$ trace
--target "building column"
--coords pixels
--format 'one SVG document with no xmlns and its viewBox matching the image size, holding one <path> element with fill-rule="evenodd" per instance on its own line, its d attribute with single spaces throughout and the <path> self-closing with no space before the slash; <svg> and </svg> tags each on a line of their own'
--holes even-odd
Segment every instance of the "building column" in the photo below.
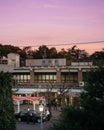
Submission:
<svg viewBox="0 0 104 130">
<path fill-rule="evenodd" d="M 30 84 L 34 84 L 35 82 L 35 80 L 34 69 L 31 68 L 30 71 Z"/>
<path fill-rule="evenodd" d="M 57 82 L 61 82 L 61 69 L 57 69 L 56 72 L 56 80 Z"/>
<path fill-rule="evenodd" d="M 79 84 L 82 80 L 83 82 L 83 77 L 82 70 L 80 69 L 78 69 L 78 82 Z"/>
<path fill-rule="evenodd" d="M 34 113 L 36 110 L 35 106 L 36 108 L 35 104 L 36 104 L 34 100 L 33 103 L 33 109 Z"/>
<path fill-rule="evenodd" d="M 17 107 L 18 105 L 17 111 L 19 114 L 20 110 L 20 101 L 17 101 Z"/>
</svg>

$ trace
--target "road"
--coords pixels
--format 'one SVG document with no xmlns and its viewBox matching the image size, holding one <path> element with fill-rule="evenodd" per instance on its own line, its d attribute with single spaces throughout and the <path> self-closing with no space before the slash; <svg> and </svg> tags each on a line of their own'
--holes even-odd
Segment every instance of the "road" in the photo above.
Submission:
<svg viewBox="0 0 104 130">
<path fill-rule="evenodd" d="M 17 130 L 41 130 L 41 124 L 39 123 L 34 124 L 32 123 L 27 124 L 26 122 L 17 122 L 17 123 L 16 127 L 17 125 Z M 43 130 L 50 130 L 48 129 L 52 126 L 53 122 L 57 121 L 55 120 L 58 119 L 59 115 L 60 115 L 60 111 L 58 110 L 52 110 L 52 115 L 53 115 L 50 121 L 43 122 Z M 22 105 L 22 109 L 23 109 L 27 107 L 23 107 Z"/>
<path fill-rule="evenodd" d="M 31 123 L 27 124 L 26 122 L 17 122 L 17 130 L 41 130 L 41 124 L 40 123 L 36 123 L 35 125 Z M 48 122 L 44 122 L 43 125 L 43 130 L 50 130 L 48 129 L 52 126 L 52 122 L 50 121 L 46 121 Z"/>
</svg>

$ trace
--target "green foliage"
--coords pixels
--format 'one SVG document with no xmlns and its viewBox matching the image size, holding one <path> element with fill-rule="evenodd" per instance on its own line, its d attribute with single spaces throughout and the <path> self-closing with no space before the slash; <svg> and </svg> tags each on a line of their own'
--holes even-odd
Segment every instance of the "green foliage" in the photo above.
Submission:
<svg viewBox="0 0 104 130">
<path fill-rule="evenodd" d="M 21 50 L 19 47 L 15 47 L 11 45 L 1 45 L 0 43 L 0 56 L 7 56 L 8 53 L 18 53 L 18 55 Z"/>
<path fill-rule="evenodd" d="M 10 73 L 8 73 L 0 72 L 0 129 L 3 130 L 13 130 L 17 129 L 15 127 L 15 122 L 16 124 L 14 114 L 14 109 L 12 97 L 12 79 Z"/>
<path fill-rule="evenodd" d="M 87 119 L 84 112 L 83 113 L 80 109 L 76 109 L 75 107 L 67 107 L 63 109 L 62 112 L 61 118 L 57 124 L 53 124 L 55 125 L 50 129 L 53 130 L 84 130 L 85 129 L 86 130 L 83 125 L 84 123 Z"/>
<path fill-rule="evenodd" d="M 91 56 L 90 54 L 90 59 L 93 61 L 94 65 L 104 65 L 104 49 L 101 50 L 103 51 L 98 51 L 94 52 Z"/>
<path fill-rule="evenodd" d="M 101 98 L 102 99 L 104 95 L 104 68 L 103 67 L 99 67 L 99 68 L 94 69 L 88 73 L 88 74 L 87 78 L 85 82 L 86 82 L 85 88 L 85 92 L 86 90 L 88 94 L 89 95 L 94 98 Z"/>
<path fill-rule="evenodd" d="M 0 57 L 5 56 L 7 56 L 8 53 L 16 53 L 20 55 L 20 65 L 23 66 L 25 65 L 25 60 L 28 59 L 32 59 L 30 58 L 36 59 L 49 58 L 47 59 L 52 58 L 66 58 L 67 62 L 67 65 L 70 65 L 70 62 L 73 61 L 93 61 L 94 65 L 104 65 L 104 49 L 101 50 L 103 51 L 98 51 L 93 53 L 93 54 L 90 55 L 84 50 L 79 49 L 76 45 L 72 46 L 71 48 L 67 48 L 67 52 L 63 47 L 61 50 L 62 51 L 57 51 L 57 49 L 55 47 L 49 48 L 45 45 L 39 46 L 39 48 L 35 50 L 30 46 L 25 47 L 22 49 L 18 47 L 10 45 L 4 45 L 0 44 Z"/>
<path fill-rule="evenodd" d="M 96 129 L 103 130 L 104 128 L 104 115 L 103 117 L 104 113 L 104 69 L 103 67 L 99 67 L 99 68 L 94 69 L 88 73 L 88 75 L 86 81 L 85 89 L 85 93 L 82 93 L 81 96 L 81 105 L 83 109 L 84 107 L 84 109 L 88 115 L 90 112 L 92 116 L 93 114 L 93 125 L 94 125 L 97 127 L 93 130 L 98 130 Z"/>
<path fill-rule="evenodd" d="M 60 49 L 62 50 L 58 52 L 55 47 L 49 48 L 45 45 L 39 46 L 39 48 L 35 50 L 32 50 L 34 49 L 30 46 L 25 47 L 22 49 L 21 49 L 18 47 L 17 47 L 10 45 L 4 45 L 0 44 L 0 57 L 5 56 L 7 57 L 7 54 L 10 53 L 16 53 L 20 55 L 21 60 L 20 62 L 21 66 L 24 66 L 26 58 L 31 59 L 31 58 L 38 59 L 49 58 L 47 59 L 52 58 L 65 58 L 67 59 L 67 63 L 68 62 L 75 60 L 75 59 L 77 60 L 81 59 L 79 60 L 85 60 L 88 56 L 88 54 L 83 50 L 78 49 L 76 46 L 73 46 L 70 50 L 70 47 L 67 52 L 64 48 Z"/>
<path fill-rule="evenodd" d="M 81 100 L 81 106 L 79 107 L 68 107 L 63 109 L 62 112 L 62 116 L 61 114 L 60 119 L 57 124 L 56 122 L 51 129 L 52 130 L 103 130 L 104 128 L 104 68 L 102 67 L 98 67 L 98 68 L 91 70 L 88 74 L 88 76 L 86 80 L 85 89 L 84 87 L 85 91 L 81 94 L 80 98 Z"/>
</svg>

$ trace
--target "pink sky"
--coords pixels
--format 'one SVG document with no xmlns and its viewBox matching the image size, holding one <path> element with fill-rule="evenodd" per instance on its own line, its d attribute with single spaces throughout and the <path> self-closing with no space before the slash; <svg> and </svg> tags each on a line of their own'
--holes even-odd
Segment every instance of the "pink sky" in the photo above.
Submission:
<svg viewBox="0 0 104 130">
<path fill-rule="evenodd" d="M 104 46 L 104 42 L 100 43 L 92 44 L 85 44 L 77 45 L 77 43 L 82 43 L 98 41 L 104 41 L 104 0 L 0 0 L 0 43 L 4 45 L 9 44 L 16 46 L 24 46 L 47 45 L 51 44 L 56 45 L 61 44 L 69 44 L 68 46 L 62 45 L 64 46 L 54 46 L 57 48 L 55 49 L 62 48 L 69 48 L 76 44 L 78 48 L 84 49 L 88 52 L 92 52 L 96 50 L 101 50 Z M 70 43 L 74 43 L 71 46 Z"/>
</svg>

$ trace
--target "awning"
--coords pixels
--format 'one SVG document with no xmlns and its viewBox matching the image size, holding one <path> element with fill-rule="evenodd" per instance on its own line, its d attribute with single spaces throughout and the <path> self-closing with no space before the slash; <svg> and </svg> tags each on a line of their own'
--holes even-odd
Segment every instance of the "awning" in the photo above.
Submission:
<svg viewBox="0 0 104 130">
<path fill-rule="evenodd" d="M 34 102 L 33 103 L 33 109 L 35 112 L 35 106 L 36 102 L 42 100 L 42 101 L 46 98 L 44 96 L 40 97 L 36 97 L 28 96 L 20 96 L 12 95 L 12 99 L 16 101 L 17 101 L 18 105 L 17 103 L 18 107 L 18 112 L 20 112 L 20 101 L 27 100 Z"/>
<path fill-rule="evenodd" d="M 20 97 L 18 96 L 12 95 L 13 100 L 17 101 L 21 101 L 26 99 L 24 97 Z"/>
<path fill-rule="evenodd" d="M 41 99 L 39 97 L 35 97 L 27 96 L 26 95 L 25 100 L 36 101 Z"/>
<path fill-rule="evenodd" d="M 25 100 L 34 101 L 38 101 L 44 99 L 44 96 L 40 97 L 25 96 L 23 97 L 22 95 L 21 97 L 14 95 L 12 95 L 13 100 L 20 101 Z"/>
</svg>

